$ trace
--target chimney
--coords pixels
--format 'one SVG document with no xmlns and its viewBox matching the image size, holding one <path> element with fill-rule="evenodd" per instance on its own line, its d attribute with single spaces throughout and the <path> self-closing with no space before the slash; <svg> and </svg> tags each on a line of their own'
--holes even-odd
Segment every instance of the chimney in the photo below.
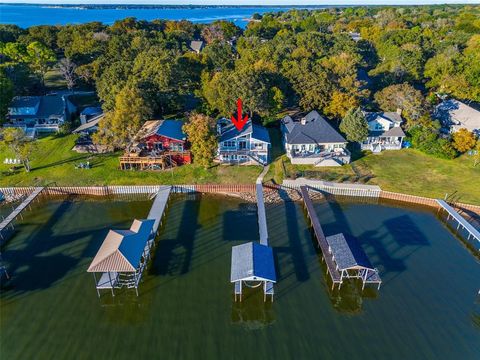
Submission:
<svg viewBox="0 0 480 360">
<path fill-rule="evenodd" d="M 402 114 L 402 109 L 401 108 L 397 108 L 396 113 L 401 116 Z"/>
<path fill-rule="evenodd" d="M 306 125 L 307 119 L 306 121 L 306 117 L 302 117 L 300 122 L 302 126 L 303 125 Z"/>
</svg>

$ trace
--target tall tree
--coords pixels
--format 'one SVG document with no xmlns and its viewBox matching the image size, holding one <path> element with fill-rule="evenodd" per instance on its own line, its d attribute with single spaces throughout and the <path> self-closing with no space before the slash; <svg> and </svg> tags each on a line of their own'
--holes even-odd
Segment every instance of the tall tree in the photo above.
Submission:
<svg viewBox="0 0 480 360">
<path fill-rule="evenodd" d="M 385 88 L 375 94 L 375 100 L 383 111 L 395 111 L 398 109 L 402 110 L 402 115 L 408 120 L 407 125 L 410 127 L 426 113 L 426 107 L 425 100 L 421 92 L 415 89 L 412 85 L 405 83 L 402 84 L 392 85 Z"/>
<path fill-rule="evenodd" d="M 37 41 L 30 43 L 27 47 L 28 61 L 29 65 L 34 72 L 37 73 L 43 86 L 45 85 L 45 76 L 47 72 L 55 61 L 56 61 L 56 57 L 54 52 L 43 44 Z"/>
<path fill-rule="evenodd" d="M 188 136 L 189 141 L 191 144 L 191 150 L 193 155 L 194 163 L 195 163 L 206 168 L 211 165 L 216 154 L 217 146 L 217 139 L 214 130 L 215 124 L 213 119 L 203 114 L 194 113 L 189 117 L 189 121 L 183 126 L 183 130 Z"/>
<path fill-rule="evenodd" d="M 115 99 L 115 106 L 113 110 L 106 113 L 104 117 L 100 122 L 99 126 L 99 130 L 94 136 L 94 141 L 99 144 L 104 145 L 111 150 L 126 148 L 131 145 L 132 141 L 144 122 L 150 117 L 152 113 L 150 108 L 142 96 L 142 94 L 138 87 L 130 84 L 124 87 L 117 95 Z"/>
<path fill-rule="evenodd" d="M 12 99 L 13 95 L 13 84 L 11 80 L 5 76 L 4 72 L 0 70 L 0 124 L 5 121 L 9 105 Z"/>
<path fill-rule="evenodd" d="M 352 108 L 348 111 L 343 119 L 340 124 L 340 129 L 346 136 L 347 140 L 354 142 L 360 142 L 365 140 L 368 136 L 368 124 L 362 111 L 360 107 Z"/>
<path fill-rule="evenodd" d="M 77 72 L 76 74 L 77 65 L 69 58 L 64 58 L 59 61 L 58 65 L 59 69 L 67 84 L 67 89 L 72 90 L 76 83 L 77 79 Z"/>
<path fill-rule="evenodd" d="M 30 139 L 26 137 L 24 130 L 17 128 L 12 127 L 8 128 L 4 128 L 2 131 L 3 141 L 10 149 L 14 153 L 15 157 L 21 161 L 26 171 L 26 172 L 30 172 L 31 168 L 30 164 L 30 160 L 31 154 L 35 151 L 36 147 L 35 141 Z"/>
</svg>

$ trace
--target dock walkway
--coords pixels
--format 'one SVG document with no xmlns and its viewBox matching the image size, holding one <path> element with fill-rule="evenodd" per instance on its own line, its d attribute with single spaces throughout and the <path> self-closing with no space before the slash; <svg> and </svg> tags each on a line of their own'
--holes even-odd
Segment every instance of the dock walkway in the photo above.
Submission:
<svg viewBox="0 0 480 360">
<path fill-rule="evenodd" d="M 468 241 L 472 237 L 476 239 L 476 240 L 480 242 L 480 232 L 461 215 L 452 207 L 445 201 L 438 199 L 437 202 L 441 209 L 444 209 L 448 214 L 448 219 L 452 217 L 456 220 L 458 224 L 457 229 L 461 227 L 467 231 L 469 235 L 468 236 Z"/>
<path fill-rule="evenodd" d="M 153 228 L 153 232 L 156 233 L 160 225 L 163 214 L 166 208 L 169 196 L 173 186 L 162 186 L 157 193 L 154 201 L 150 211 L 146 219 L 154 219 L 155 221 Z"/>
<path fill-rule="evenodd" d="M 263 185 L 256 183 L 256 191 L 258 218 L 260 244 L 268 246 L 268 234 L 265 205 L 263 194 Z"/>
<path fill-rule="evenodd" d="M 327 267 L 327 271 L 330 275 L 333 282 L 332 288 L 337 284 L 341 284 L 341 276 L 334 261 L 333 256 L 329 250 L 329 246 L 325 236 L 319 220 L 314 208 L 313 203 L 309 197 L 308 190 L 306 186 L 301 186 L 300 189 L 305 206 L 307 210 L 307 213 L 311 221 L 314 232 L 317 239 L 318 244 L 321 249 L 323 258 L 326 263 Z"/>
<path fill-rule="evenodd" d="M 0 236 L 3 239 L 2 231 L 8 227 L 16 218 L 16 217 L 20 215 L 23 210 L 30 205 L 33 200 L 44 190 L 44 187 L 36 187 L 32 192 L 32 193 L 25 198 L 20 205 L 19 205 L 5 218 L 0 222 Z"/>
</svg>

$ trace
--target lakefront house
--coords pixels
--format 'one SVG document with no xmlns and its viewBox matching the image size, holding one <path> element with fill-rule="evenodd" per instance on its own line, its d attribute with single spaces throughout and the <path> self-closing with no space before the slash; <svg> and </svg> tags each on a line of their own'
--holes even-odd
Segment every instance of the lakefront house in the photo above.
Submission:
<svg viewBox="0 0 480 360">
<path fill-rule="evenodd" d="M 74 104 L 69 101 L 67 97 L 56 94 L 42 96 L 18 96 L 13 98 L 8 110 L 7 116 L 8 122 L 7 126 L 22 127 L 27 133 L 34 132 L 57 132 L 64 123 L 71 120 L 72 114 L 76 112 L 76 108 Z"/>
<path fill-rule="evenodd" d="M 465 129 L 480 136 L 480 111 L 469 105 L 455 99 L 448 99 L 436 106 L 434 113 L 434 118 L 439 120 L 442 124 L 443 127 L 452 133 L 456 132 L 461 129 Z"/>
<path fill-rule="evenodd" d="M 281 126 L 284 147 L 287 155 L 290 159 L 292 164 L 310 164 L 316 166 L 339 166 L 350 163 L 350 153 L 346 148 L 347 142 L 344 137 L 331 126 L 316 110 L 306 113 L 299 113 L 292 116 L 287 116 L 282 119 Z"/>
<path fill-rule="evenodd" d="M 145 122 L 135 137 L 135 140 L 120 159 L 120 165 L 122 169 L 159 170 L 192 163 L 192 158 L 187 137 L 182 128 L 184 122 L 180 120 L 152 120 Z"/>
<path fill-rule="evenodd" d="M 271 145 L 269 134 L 266 128 L 257 124 L 253 124 L 250 120 L 244 126 L 241 131 L 237 130 L 235 126 L 228 120 L 224 118 L 217 121 L 217 129 L 219 140 L 217 155 L 217 161 L 224 164 L 261 165 L 266 165 L 269 161 L 269 152 Z"/>
<path fill-rule="evenodd" d="M 364 112 L 364 114 L 368 124 L 369 132 L 367 139 L 360 144 L 362 150 L 369 150 L 376 153 L 386 150 L 400 150 L 402 147 L 404 137 L 406 136 L 401 127 L 403 120 L 401 114 L 401 110 L 397 110 L 397 112 Z"/>
</svg>

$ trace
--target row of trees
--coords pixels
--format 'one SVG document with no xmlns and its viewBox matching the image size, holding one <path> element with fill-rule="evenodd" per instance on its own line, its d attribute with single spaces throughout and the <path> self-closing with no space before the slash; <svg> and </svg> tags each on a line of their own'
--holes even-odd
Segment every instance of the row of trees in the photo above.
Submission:
<svg viewBox="0 0 480 360">
<path fill-rule="evenodd" d="M 96 22 L 85 24 L 61 26 L 36 26 L 25 30 L 9 25 L 0 25 L 0 83 L 4 89 L 0 109 L 2 117 L 12 94 L 29 94 L 43 87 L 46 71 L 55 64 L 71 89 L 79 81 L 96 89 L 106 115 L 96 140 L 113 148 L 125 148 L 144 120 L 152 116 L 161 116 L 195 108 L 211 116 L 228 115 L 234 110 L 236 98 L 241 97 L 250 116 L 272 117 L 286 107 L 298 106 L 304 110 L 316 109 L 338 121 L 351 118 L 359 107 L 389 111 L 402 110 L 408 132 L 416 128 L 426 132 L 433 127 L 429 115 L 433 104 L 424 96 L 431 91 L 445 92 L 464 100 L 480 100 L 480 6 L 424 6 L 426 7 L 354 8 L 311 11 L 295 10 L 260 16 L 243 31 L 231 22 L 219 21 L 207 25 L 181 21 L 139 21 L 128 17 L 109 26 Z M 204 39 L 206 46 L 201 54 L 190 52 L 189 43 L 195 39 Z M 341 127 L 351 139 L 359 137 L 347 134 L 348 120 Z M 349 32 L 359 32 L 361 39 L 354 38 Z M 38 79 L 40 86 L 32 86 L 32 78 Z"/>
</svg>

